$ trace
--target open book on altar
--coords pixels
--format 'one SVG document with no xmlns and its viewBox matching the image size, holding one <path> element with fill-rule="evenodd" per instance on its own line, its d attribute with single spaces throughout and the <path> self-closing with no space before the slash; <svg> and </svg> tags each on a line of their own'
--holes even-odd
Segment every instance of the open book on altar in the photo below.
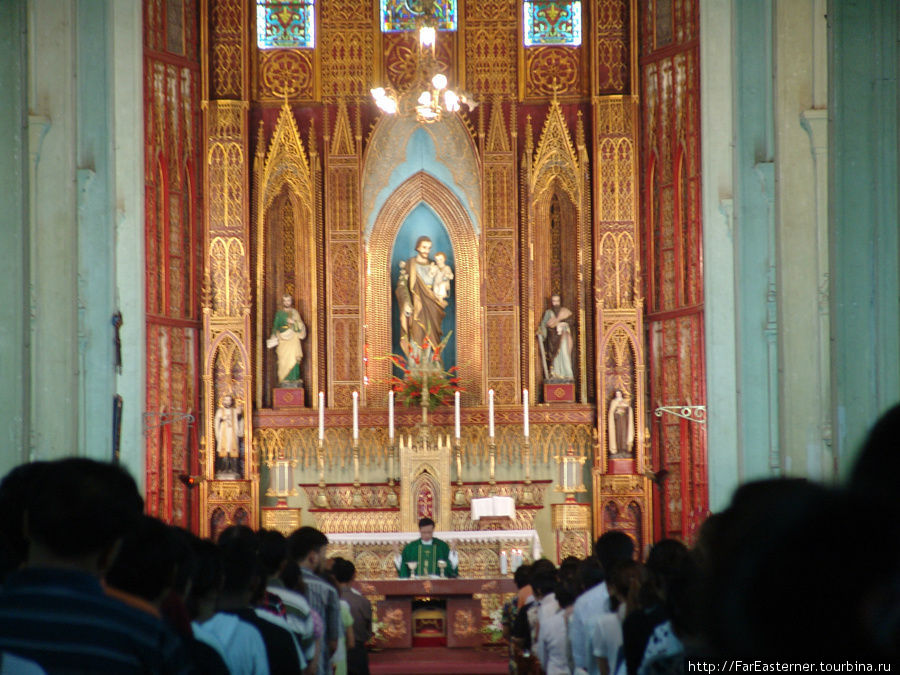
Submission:
<svg viewBox="0 0 900 675">
<path fill-rule="evenodd" d="M 515 519 L 515 502 L 513 498 L 508 496 L 493 496 L 482 498 L 473 498 L 471 501 L 471 518 L 474 522 L 484 517 L 503 517 Z"/>
</svg>

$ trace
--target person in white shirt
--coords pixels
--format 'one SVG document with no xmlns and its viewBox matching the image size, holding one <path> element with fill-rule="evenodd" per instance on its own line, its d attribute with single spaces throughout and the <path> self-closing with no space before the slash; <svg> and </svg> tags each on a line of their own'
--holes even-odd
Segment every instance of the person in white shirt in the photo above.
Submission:
<svg viewBox="0 0 900 675">
<path fill-rule="evenodd" d="M 567 584 L 560 584 L 553 596 L 558 608 L 554 613 L 542 619 L 536 650 L 537 656 L 546 675 L 570 675 L 573 669 L 568 635 L 568 622 L 572 613 L 575 596 L 574 589 Z"/>
<path fill-rule="evenodd" d="M 622 624 L 629 609 L 629 598 L 633 607 L 640 584 L 643 566 L 632 559 L 618 563 L 613 569 L 609 580 L 610 606 L 614 611 L 603 614 L 596 621 L 592 638 L 593 654 L 597 661 L 597 668 L 601 675 L 625 675 L 627 669 L 624 654 Z"/>
</svg>

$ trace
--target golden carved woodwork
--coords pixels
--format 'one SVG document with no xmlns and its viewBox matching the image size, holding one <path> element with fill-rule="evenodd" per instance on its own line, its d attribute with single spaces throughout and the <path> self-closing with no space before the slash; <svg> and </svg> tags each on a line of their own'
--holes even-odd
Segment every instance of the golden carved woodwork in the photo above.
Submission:
<svg viewBox="0 0 900 675">
<path fill-rule="evenodd" d="M 249 480 L 229 481 L 208 480 L 200 483 L 200 498 L 201 510 L 200 537 L 215 537 L 226 527 L 233 524 L 245 524 L 255 529 L 259 527 L 259 485 L 258 476 Z"/>
<path fill-rule="evenodd" d="M 472 610 L 464 609 L 460 609 L 455 611 L 451 620 L 451 628 L 453 635 L 459 638 L 468 638 L 478 634 L 480 630 L 481 617 L 475 617 Z"/>
<path fill-rule="evenodd" d="M 571 556 L 579 558 L 585 558 L 591 554 L 592 546 L 591 536 L 589 531 L 569 531 L 557 532 L 557 564 L 561 563 L 564 559 Z"/>
<path fill-rule="evenodd" d="M 457 294 L 456 325 L 457 360 L 462 384 L 465 388 L 462 398 L 466 405 L 481 404 L 484 383 L 482 365 L 482 337 L 484 330 L 481 308 L 481 263 L 475 229 L 466 211 L 455 195 L 442 183 L 428 174 L 420 171 L 400 185 L 386 201 L 376 219 L 368 244 L 368 282 L 366 286 L 366 306 L 367 342 L 370 358 L 368 366 L 369 386 L 363 395 L 371 406 L 386 404 L 391 365 L 385 357 L 392 352 L 391 315 L 393 300 L 390 273 L 391 250 L 397 233 L 409 213 L 421 202 L 427 203 L 446 227 L 452 244 L 456 263 L 454 290 Z"/>
<path fill-rule="evenodd" d="M 513 0 L 487 0 L 483 2 L 470 2 L 463 5 L 464 22 L 461 22 L 461 38 L 465 46 L 465 83 L 467 88 L 479 97 L 497 95 L 509 99 L 517 95 L 518 35 L 518 3 Z"/>
<path fill-rule="evenodd" d="M 636 262 L 634 237 L 630 231 L 606 232 L 601 236 L 596 265 L 599 282 L 603 287 L 598 300 L 602 307 L 617 308 L 628 308 L 633 306 L 635 289 L 635 266 Z"/>
<path fill-rule="evenodd" d="M 583 138 L 583 126 L 579 115 L 574 145 L 558 99 L 553 98 L 536 148 L 532 150 L 530 117 L 526 126 L 526 153 L 522 175 L 526 196 L 526 209 L 522 216 L 525 244 L 529 249 L 522 272 L 527 275 L 530 286 L 523 294 L 523 305 L 528 308 L 529 316 L 522 333 L 522 339 L 527 346 L 527 370 L 530 375 L 530 390 L 536 394 L 543 380 L 535 334 L 553 289 L 552 229 L 554 220 L 559 218 L 561 230 L 559 238 L 566 250 L 557 251 L 561 276 L 556 282 L 560 284 L 563 304 L 573 311 L 576 345 L 572 355 L 580 401 L 585 402 L 593 388 L 589 384 L 587 375 L 591 370 L 594 356 L 587 353 L 593 308 L 588 308 L 586 261 L 590 259 L 591 246 L 589 234 L 590 212 L 585 186 L 589 184 L 588 160 Z"/>
<path fill-rule="evenodd" d="M 400 32 L 396 33 L 381 33 L 382 59 L 381 84 L 388 84 L 398 91 L 403 91 L 413 83 L 417 72 L 419 53 L 418 35 L 414 32 Z M 461 85 L 457 78 L 456 68 L 457 32 L 438 32 L 435 44 L 435 72 L 444 73 L 451 85 Z"/>
<path fill-rule="evenodd" d="M 245 272 L 246 267 L 245 250 L 243 243 L 239 237 L 214 237 L 210 243 L 208 258 L 213 291 L 211 311 L 215 315 L 231 317 L 238 316 L 248 309 L 248 303 L 246 295 L 247 283 Z"/>
<path fill-rule="evenodd" d="M 545 99 L 553 97 L 572 98 L 580 98 L 586 94 L 583 55 L 583 47 L 556 46 L 543 46 L 525 47 L 520 43 L 522 70 L 525 78 L 520 78 L 520 97 L 524 100 Z"/>
<path fill-rule="evenodd" d="M 209 0 L 209 34 L 208 39 L 210 56 L 207 77 L 210 83 L 210 90 L 214 99 L 238 99 L 242 97 L 242 75 L 244 71 L 242 55 L 242 39 L 247 20 L 247 3 L 240 0 Z"/>
<path fill-rule="evenodd" d="M 318 192 L 316 188 L 316 165 L 312 151 L 308 157 L 290 106 L 285 102 L 282 107 L 265 156 L 258 148 L 255 171 L 257 239 L 256 244 L 256 295 L 258 299 L 256 311 L 256 365 L 257 401 L 262 405 L 264 384 L 271 379 L 270 369 L 263 370 L 274 358 L 269 350 L 263 351 L 268 329 L 281 302 L 282 294 L 293 289 L 294 305 L 307 327 L 307 340 L 304 345 L 303 376 L 310 391 L 318 391 L 319 353 L 317 349 L 319 332 L 318 311 L 318 274 L 316 238 L 319 211 Z M 293 278 L 286 275 L 291 269 L 296 270 Z M 279 215 L 293 220 L 279 222 Z M 315 137 L 312 128 L 309 137 Z"/>
<path fill-rule="evenodd" d="M 376 71 L 374 53 L 375 37 L 370 27 L 357 25 L 328 27 L 323 26 L 321 47 L 323 58 L 327 59 L 328 67 L 322 70 L 322 98 L 326 100 L 347 99 L 365 100 L 375 78 Z"/>
<path fill-rule="evenodd" d="M 552 525 L 555 530 L 574 531 L 590 531 L 591 525 L 591 504 L 566 503 L 554 504 L 551 506 L 552 514 Z"/>
<path fill-rule="evenodd" d="M 592 78 L 592 93 L 596 95 L 600 94 L 623 93 L 630 88 L 634 90 L 629 79 L 630 64 L 635 62 L 631 56 L 637 45 L 629 45 L 633 40 L 631 34 L 631 21 L 636 10 L 635 3 L 631 0 L 595 0 L 591 8 L 596 19 L 592 26 L 592 40 L 596 47 L 596 59 L 591 68 Z"/>
<path fill-rule="evenodd" d="M 302 515 L 301 515 L 302 509 L 292 508 L 264 508 L 262 510 L 261 526 L 265 529 L 278 531 L 285 536 L 288 536 L 301 526 Z"/>
<path fill-rule="evenodd" d="M 256 49 L 257 55 L 255 85 L 255 99 L 264 102 L 285 101 L 285 99 L 304 102 L 318 100 L 318 74 L 321 70 L 317 66 L 318 50 L 302 49 Z"/>
</svg>

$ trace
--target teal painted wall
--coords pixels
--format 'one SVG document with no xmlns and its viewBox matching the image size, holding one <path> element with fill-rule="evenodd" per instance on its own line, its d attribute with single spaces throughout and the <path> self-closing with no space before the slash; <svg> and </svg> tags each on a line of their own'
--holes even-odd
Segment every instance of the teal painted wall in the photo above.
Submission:
<svg viewBox="0 0 900 675">
<path fill-rule="evenodd" d="M 774 212 L 774 141 L 772 87 L 772 5 L 767 1 L 734 3 L 734 126 L 735 130 L 734 165 L 734 221 L 736 293 L 738 452 L 739 478 L 741 482 L 771 475 L 779 470 L 778 425 L 776 278 Z"/>
<path fill-rule="evenodd" d="M 24 459 L 29 422 L 29 383 L 27 372 L 26 318 L 27 314 L 26 293 L 28 273 L 28 234 L 26 226 L 27 202 L 25 198 L 27 182 L 26 112 L 25 97 L 26 76 L 25 43 L 25 4 L 11 0 L 0 0 L 0 92 L 0 135 L 4 149 L 0 154 L 0 182 L 5 187 L 0 193 L 0 295 L 4 299 L 0 304 L 0 449 L 0 476 Z"/>
<path fill-rule="evenodd" d="M 898 94 L 898 40 L 900 36 L 900 5 L 894 0 L 830 0 L 828 8 L 829 32 L 829 108 L 832 112 L 830 128 L 829 231 L 831 245 L 832 389 L 835 447 L 841 472 L 845 475 L 867 431 L 879 414 L 900 399 L 900 300 L 898 232 L 898 126 L 900 122 L 900 98 Z"/>
<path fill-rule="evenodd" d="M 10 301 L 0 305 L 0 438 L 6 441 L 0 457 L 0 475 L 25 459 L 48 459 L 75 454 L 103 459 L 112 458 L 112 402 L 118 383 L 132 398 L 126 397 L 126 417 L 122 438 L 124 462 L 139 481 L 143 472 L 143 446 L 140 424 L 143 395 L 142 119 L 142 56 L 140 4 L 46 0 L 0 0 L 0 144 L 0 175 L 6 188 L 0 196 L 0 288 Z M 125 302 L 132 328 L 123 334 L 123 350 L 132 364 L 119 383 L 114 370 L 112 313 Z M 116 79 L 125 85 L 117 97 Z"/>
</svg>

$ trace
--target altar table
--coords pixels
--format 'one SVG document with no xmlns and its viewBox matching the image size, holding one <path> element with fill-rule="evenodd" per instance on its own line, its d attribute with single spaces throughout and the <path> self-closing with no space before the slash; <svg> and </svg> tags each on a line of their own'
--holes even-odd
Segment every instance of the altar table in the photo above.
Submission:
<svg viewBox="0 0 900 675">
<path fill-rule="evenodd" d="M 471 647 L 483 644 L 481 599 L 472 596 L 476 595 L 514 593 L 518 590 L 511 578 L 483 579 L 448 578 L 428 578 L 380 580 L 356 582 L 355 586 L 362 593 L 371 596 L 384 596 L 377 604 L 377 620 L 383 623 L 382 634 L 384 639 L 383 646 L 389 648 L 411 648 L 413 644 L 413 601 L 423 599 L 446 600 L 446 614 L 444 626 L 447 647 Z"/>
</svg>

